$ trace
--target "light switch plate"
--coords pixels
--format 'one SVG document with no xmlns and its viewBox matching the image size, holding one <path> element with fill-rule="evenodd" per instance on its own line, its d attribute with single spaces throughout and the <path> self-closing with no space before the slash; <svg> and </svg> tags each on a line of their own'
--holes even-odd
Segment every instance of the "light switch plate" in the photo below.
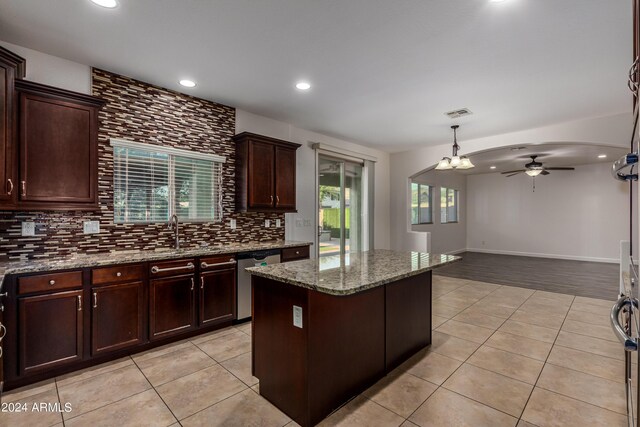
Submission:
<svg viewBox="0 0 640 427">
<path fill-rule="evenodd" d="M 84 221 L 83 224 L 83 230 L 84 234 L 93 234 L 100 233 L 100 222 L 98 221 Z"/>
<path fill-rule="evenodd" d="M 281 221 L 280 219 L 276 219 L 275 221 L 275 225 L 277 228 L 281 227 Z"/>
<path fill-rule="evenodd" d="M 35 236 L 35 223 L 30 221 L 25 221 L 21 223 L 22 229 L 22 236 Z"/>
<path fill-rule="evenodd" d="M 236 219 L 230 219 L 230 228 L 234 230 L 235 230 L 237 225 L 236 224 Z"/>
<path fill-rule="evenodd" d="M 271 227 L 270 226 L 270 221 L 269 219 L 265 219 L 265 228 Z"/>
<path fill-rule="evenodd" d="M 301 307 L 294 305 L 293 308 L 293 324 L 294 326 L 299 328 L 303 328 L 302 309 Z"/>
</svg>

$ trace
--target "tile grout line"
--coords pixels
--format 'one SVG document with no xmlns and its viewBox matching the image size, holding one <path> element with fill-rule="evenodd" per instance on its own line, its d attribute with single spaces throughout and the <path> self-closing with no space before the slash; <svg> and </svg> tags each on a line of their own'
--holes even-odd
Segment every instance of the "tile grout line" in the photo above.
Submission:
<svg viewBox="0 0 640 427">
<path fill-rule="evenodd" d="M 58 403 L 62 406 L 62 402 L 60 397 L 60 393 L 59 391 L 57 377 L 54 377 L 54 382 L 58 399 Z M 65 419 L 63 413 L 60 414 L 62 421 L 62 423 L 63 427 L 67 426 L 66 425 Z"/>
<path fill-rule="evenodd" d="M 563 326 L 572 307 L 576 297 L 575 294 L 572 299 L 563 321 L 557 333 L 553 343 L 550 350 L 545 359 L 544 363 L 529 395 L 522 410 L 520 415 L 519 420 L 522 420 L 522 417 L 535 390 L 541 375 L 554 348 L 557 340 L 559 336 Z M 526 420 L 523 421 L 527 422 Z"/>
</svg>

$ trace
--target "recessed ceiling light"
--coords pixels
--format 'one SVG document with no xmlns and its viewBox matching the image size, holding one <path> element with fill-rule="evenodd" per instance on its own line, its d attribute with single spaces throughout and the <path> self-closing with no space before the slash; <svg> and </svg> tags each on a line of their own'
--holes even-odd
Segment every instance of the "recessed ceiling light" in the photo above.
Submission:
<svg viewBox="0 0 640 427">
<path fill-rule="evenodd" d="M 311 85 L 307 82 L 299 82 L 296 84 L 296 88 L 300 90 L 306 90 L 310 89 Z"/>
<path fill-rule="evenodd" d="M 179 82 L 182 86 L 183 86 L 191 88 L 196 86 L 196 84 L 194 81 L 186 79 L 184 79 Z"/>
<path fill-rule="evenodd" d="M 602 159 L 607 157 L 607 155 L 605 154 L 601 154 L 597 156 L 599 157 L 597 158 L 601 158 Z"/>
<path fill-rule="evenodd" d="M 95 4 L 105 8 L 113 8 L 117 7 L 118 3 L 117 0 L 90 0 Z"/>
<path fill-rule="evenodd" d="M 492 170 L 497 168 L 495 167 L 497 166 L 490 166 L 490 170 L 491 168 Z"/>
</svg>

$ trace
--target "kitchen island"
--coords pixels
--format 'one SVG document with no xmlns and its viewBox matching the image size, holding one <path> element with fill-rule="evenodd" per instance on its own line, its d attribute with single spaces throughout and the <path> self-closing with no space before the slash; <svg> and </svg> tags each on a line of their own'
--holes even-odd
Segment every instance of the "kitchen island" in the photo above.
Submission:
<svg viewBox="0 0 640 427">
<path fill-rule="evenodd" d="M 260 394 L 270 401 L 303 427 L 315 425 L 340 406 L 371 385 L 418 351 L 431 343 L 431 270 L 458 260 L 457 256 L 383 250 L 372 251 L 320 258 L 246 269 L 252 274 L 253 301 L 252 356 L 253 373 L 260 381 Z"/>
</svg>

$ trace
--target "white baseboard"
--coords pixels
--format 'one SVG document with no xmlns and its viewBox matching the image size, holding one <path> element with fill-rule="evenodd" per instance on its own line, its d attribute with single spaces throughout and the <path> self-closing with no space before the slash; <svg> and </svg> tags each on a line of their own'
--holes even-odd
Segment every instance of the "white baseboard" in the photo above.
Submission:
<svg viewBox="0 0 640 427">
<path fill-rule="evenodd" d="M 454 255 L 465 252 L 469 249 L 464 248 L 456 250 L 452 251 L 451 251 L 444 253 L 447 255 Z"/>
<path fill-rule="evenodd" d="M 534 253 L 513 251 L 496 250 L 492 250 L 476 248 L 467 248 L 466 251 L 471 252 L 487 253 L 494 254 L 511 255 L 522 256 L 557 259 L 581 261 L 599 262 L 606 263 L 613 263 L 617 264 L 621 261 L 616 258 L 585 257 L 583 256 L 573 256 L 553 254 Z"/>
</svg>

